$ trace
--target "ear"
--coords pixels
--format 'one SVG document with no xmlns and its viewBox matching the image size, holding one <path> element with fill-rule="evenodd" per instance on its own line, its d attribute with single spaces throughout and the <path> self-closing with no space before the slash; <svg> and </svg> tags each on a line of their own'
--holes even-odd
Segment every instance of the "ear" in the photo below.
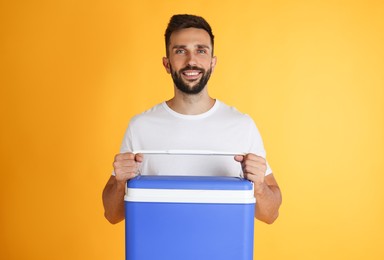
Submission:
<svg viewBox="0 0 384 260">
<path fill-rule="evenodd" d="M 217 61 L 217 57 L 215 55 L 213 58 L 212 56 L 211 64 L 212 72 L 213 72 L 216 66 Z"/>
<path fill-rule="evenodd" d="M 167 57 L 163 57 L 163 65 L 169 75 L 171 72 L 169 59 Z"/>
</svg>

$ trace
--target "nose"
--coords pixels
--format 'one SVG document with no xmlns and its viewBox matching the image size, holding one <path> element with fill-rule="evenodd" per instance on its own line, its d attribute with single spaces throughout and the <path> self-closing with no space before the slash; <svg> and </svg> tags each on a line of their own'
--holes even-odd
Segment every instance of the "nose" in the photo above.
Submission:
<svg viewBox="0 0 384 260">
<path fill-rule="evenodd" d="M 197 61 L 196 56 L 194 53 L 190 52 L 187 57 L 187 61 L 188 65 L 192 66 L 196 66 L 197 65 Z"/>
</svg>

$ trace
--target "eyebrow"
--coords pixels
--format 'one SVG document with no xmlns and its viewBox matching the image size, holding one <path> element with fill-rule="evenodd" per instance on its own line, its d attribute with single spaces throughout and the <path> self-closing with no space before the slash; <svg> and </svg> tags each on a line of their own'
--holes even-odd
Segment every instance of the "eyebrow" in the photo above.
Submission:
<svg viewBox="0 0 384 260">
<path fill-rule="evenodd" d="M 194 46 L 200 49 L 202 48 L 206 49 L 210 49 L 211 48 L 207 45 L 202 44 L 198 44 Z M 185 48 L 188 46 L 186 45 L 176 45 L 171 49 L 176 49 Z"/>
</svg>

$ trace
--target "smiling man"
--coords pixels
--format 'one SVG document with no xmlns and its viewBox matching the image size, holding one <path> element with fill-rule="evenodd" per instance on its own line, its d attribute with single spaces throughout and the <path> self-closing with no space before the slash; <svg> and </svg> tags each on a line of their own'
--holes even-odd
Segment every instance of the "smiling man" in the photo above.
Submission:
<svg viewBox="0 0 384 260">
<path fill-rule="evenodd" d="M 174 85 L 174 97 L 132 118 L 123 140 L 120 153 L 116 155 L 113 163 L 114 171 L 103 190 L 103 200 L 106 218 L 112 223 L 117 223 L 124 219 L 124 199 L 126 182 L 139 173 L 145 175 L 194 175 L 217 176 L 241 176 L 253 182 L 255 195 L 257 201 L 255 213 L 256 218 L 266 223 L 273 223 L 277 217 L 281 201 L 281 193 L 270 167 L 266 160 L 266 154 L 260 134 L 253 120 L 248 116 L 214 98 L 209 95 L 207 84 L 216 65 L 217 59 L 214 55 L 214 37 L 210 26 L 202 17 L 191 15 L 175 15 L 171 18 L 165 33 L 166 55 L 163 59 L 163 65 L 167 73 L 171 74 Z M 142 150 L 194 150 L 226 152 L 236 151 L 235 156 L 229 157 L 211 156 L 207 158 L 196 156 L 171 155 L 167 156 L 144 155 L 133 152 Z"/>
<path fill-rule="evenodd" d="M 212 46 L 209 34 L 204 30 L 193 28 L 186 28 L 186 29 L 174 32 L 170 37 L 170 43 L 179 43 L 166 47 L 172 49 L 167 54 L 167 58 L 163 58 L 163 63 L 168 73 L 171 73 L 174 84 L 179 91 L 188 94 L 198 94 L 204 89 L 209 79 L 216 62 L 216 58 L 212 56 Z"/>
</svg>

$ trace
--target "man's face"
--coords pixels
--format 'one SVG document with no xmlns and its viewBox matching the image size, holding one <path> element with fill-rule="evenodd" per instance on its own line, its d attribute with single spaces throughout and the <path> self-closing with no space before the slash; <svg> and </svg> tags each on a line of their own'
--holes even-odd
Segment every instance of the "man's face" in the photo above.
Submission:
<svg viewBox="0 0 384 260">
<path fill-rule="evenodd" d="M 169 58 L 163 58 L 163 63 L 168 73 L 170 73 L 176 87 L 181 91 L 187 94 L 196 94 L 201 92 L 205 87 L 216 64 L 216 57 L 212 57 L 212 47 L 209 34 L 204 29 L 188 28 L 171 33 L 169 48 Z"/>
</svg>

